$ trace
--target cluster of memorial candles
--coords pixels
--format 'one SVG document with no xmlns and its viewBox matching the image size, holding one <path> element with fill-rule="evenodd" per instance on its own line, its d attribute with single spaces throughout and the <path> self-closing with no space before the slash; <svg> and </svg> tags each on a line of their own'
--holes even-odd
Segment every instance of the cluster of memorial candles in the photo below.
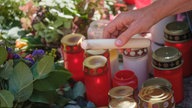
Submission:
<svg viewBox="0 0 192 108">
<path fill-rule="evenodd" d="M 189 33 L 189 29 L 184 22 L 173 22 L 166 25 L 165 34 L 165 43 L 166 47 L 160 48 L 153 52 L 152 53 L 150 48 L 151 42 L 149 39 L 138 36 L 138 35 L 132 38 L 121 48 L 125 49 L 122 54 L 123 56 L 123 70 L 119 70 L 118 56 L 119 54 L 116 49 L 118 49 L 114 44 L 115 39 L 101 39 L 101 37 L 92 37 L 93 33 L 88 34 L 89 38 L 85 40 L 85 36 L 78 34 L 69 34 L 63 37 L 61 41 L 62 43 L 62 49 L 64 61 L 64 67 L 69 70 L 72 74 L 72 78 L 76 81 L 80 81 L 84 82 L 86 89 L 86 95 L 87 99 L 95 103 L 97 107 L 109 105 L 109 91 L 116 87 L 121 86 L 128 86 L 132 88 L 134 93 L 137 97 L 139 91 L 143 89 L 144 82 L 146 82 L 149 78 L 150 66 L 153 66 L 153 75 L 156 77 L 163 78 L 167 81 L 164 85 L 168 84 L 171 90 L 167 93 L 173 94 L 168 96 L 166 101 L 172 101 L 174 97 L 176 104 L 182 101 L 184 97 L 183 94 L 183 78 L 191 75 L 192 70 L 190 66 L 189 67 L 190 60 L 189 56 L 191 55 L 191 33 Z M 99 25 L 97 21 L 97 25 L 92 24 L 93 30 L 89 29 L 88 31 L 96 31 L 99 36 L 101 35 L 98 29 Z M 157 87 L 155 88 L 151 87 L 150 89 L 154 89 L 154 91 L 165 90 Z M 181 28 L 181 34 L 175 31 Z M 172 108 L 174 104 L 171 106 L 162 108 Z M 158 84 L 162 82 L 160 81 L 155 83 Z M 147 104 L 147 108 L 151 106 Z M 106 24 L 107 20 L 103 22 Z M 152 60 L 149 60 L 151 56 Z M 153 108 L 153 105 L 150 107 Z M 186 28 L 182 27 L 186 26 Z M 173 90 L 174 92 L 170 91 Z M 159 102 L 162 103 L 162 101 Z"/>
</svg>

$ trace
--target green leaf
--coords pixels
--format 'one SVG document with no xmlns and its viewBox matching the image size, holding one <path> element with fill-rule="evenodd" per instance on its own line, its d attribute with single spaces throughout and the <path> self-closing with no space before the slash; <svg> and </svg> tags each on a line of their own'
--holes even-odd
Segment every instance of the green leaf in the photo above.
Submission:
<svg viewBox="0 0 192 108">
<path fill-rule="evenodd" d="M 71 28 L 72 24 L 72 21 L 70 20 L 64 22 L 64 27 L 68 29 Z"/>
<path fill-rule="evenodd" d="M 19 62 L 14 68 L 14 71 L 10 78 L 9 83 L 9 90 L 14 94 L 15 100 L 19 102 L 23 102 L 30 98 L 31 95 L 33 90 L 33 76 L 31 72 L 29 67 L 24 63 L 23 62 Z"/>
<path fill-rule="evenodd" d="M 0 74 L 0 77 L 7 80 L 13 72 L 13 60 L 8 60 L 5 64 L 3 69 Z"/>
<path fill-rule="evenodd" d="M 50 56 L 44 56 L 38 63 L 37 65 L 38 79 L 44 78 L 53 70 L 54 62 L 54 57 Z"/>
<path fill-rule="evenodd" d="M 14 97 L 12 93 L 6 90 L 0 90 L 0 107 L 2 108 L 2 107 L 4 108 L 7 107 L 5 108 L 9 107 L 13 107 L 13 105 Z"/>
<path fill-rule="evenodd" d="M 31 70 L 34 78 L 37 79 L 38 77 L 37 66 L 38 62 L 34 62 L 36 63 L 32 65 Z"/>
<path fill-rule="evenodd" d="M 59 96 L 55 103 L 57 104 L 55 105 L 57 105 L 61 108 L 65 105 L 71 100 L 69 99 L 68 99 L 62 96 Z"/>
<path fill-rule="evenodd" d="M 44 78 L 45 79 L 36 80 L 34 83 L 34 89 L 41 91 L 55 90 L 60 87 L 64 85 L 67 81 L 68 80 L 71 78 L 71 74 L 67 71 L 61 70 L 58 70 L 51 72 L 48 77 Z"/>
<path fill-rule="evenodd" d="M 55 102 L 55 101 L 58 97 L 59 95 L 55 92 L 57 91 L 46 91 L 40 92 L 42 91 L 33 90 L 33 93 L 29 100 L 32 102 L 38 102 L 42 103 L 51 104 Z"/>
<path fill-rule="evenodd" d="M 8 54 L 6 49 L 4 48 L 6 47 L 0 46 L 0 65 L 4 63 L 6 61 Z"/>
<path fill-rule="evenodd" d="M 57 20 L 53 23 L 53 27 L 56 28 L 61 27 L 59 26 L 63 25 L 64 21 L 63 18 L 57 18 Z"/>
<path fill-rule="evenodd" d="M 39 23 L 37 23 L 33 25 L 34 29 L 38 31 L 42 30 L 46 28 L 44 24 L 41 22 Z"/>
</svg>

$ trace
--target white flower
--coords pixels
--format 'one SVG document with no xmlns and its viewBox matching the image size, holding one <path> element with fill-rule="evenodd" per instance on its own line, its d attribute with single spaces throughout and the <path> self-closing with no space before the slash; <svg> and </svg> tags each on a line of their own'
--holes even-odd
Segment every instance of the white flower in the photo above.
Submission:
<svg viewBox="0 0 192 108">
<path fill-rule="evenodd" d="M 69 19 L 73 19 L 73 16 L 69 15 L 65 15 L 65 14 L 55 9 L 51 9 L 50 12 L 52 14 L 56 14 L 61 17 Z"/>
</svg>

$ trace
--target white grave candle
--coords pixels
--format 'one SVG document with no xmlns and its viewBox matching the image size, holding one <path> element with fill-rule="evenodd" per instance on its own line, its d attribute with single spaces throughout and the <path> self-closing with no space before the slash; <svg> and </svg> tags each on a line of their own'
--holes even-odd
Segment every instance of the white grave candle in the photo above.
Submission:
<svg viewBox="0 0 192 108">
<path fill-rule="evenodd" d="M 142 48 L 140 49 L 130 49 L 129 51 L 125 50 L 124 49 L 123 56 L 123 68 L 128 70 L 132 70 L 134 72 L 138 79 L 138 88 L 140 89 L 142 87 L 142 83 L 146 80 L 148 79 L 148 53 L 147 55 L 148 51 L 148 48 Z"/>
<path fill-rule="evenodd" d="M 150 40 L 146 38 L 131 38 L 125 45 L 121 47 L 117 47 L 115 44 L 115 40 L 117 39 L 93 39 L 83 40 L 81 43 L 81 47 L 84 49 L 112 49 L 127 48 L 140 48 L 149 47 L 150 45 Z"/>
</svg>

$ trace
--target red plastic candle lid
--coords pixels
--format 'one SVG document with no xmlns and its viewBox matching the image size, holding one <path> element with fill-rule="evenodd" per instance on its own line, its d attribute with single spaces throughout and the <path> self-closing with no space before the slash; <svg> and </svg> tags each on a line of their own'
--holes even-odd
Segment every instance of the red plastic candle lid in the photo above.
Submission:
<svg viewBox="0 0 192 108">
<path fill-rule="evenodd" d="M 136 89 L 138 86 L 138 80 L 135 74 L 130 70 L 121 70 L 117 72 L 116 72 L 113 79 L 113 84 L 114 88 L 116 86 L 121 86 L 119 85 L 123 86 L 121 85 L 128 86 L 129 86 L 133 88 L 134 89 Z"/>
</svg>

